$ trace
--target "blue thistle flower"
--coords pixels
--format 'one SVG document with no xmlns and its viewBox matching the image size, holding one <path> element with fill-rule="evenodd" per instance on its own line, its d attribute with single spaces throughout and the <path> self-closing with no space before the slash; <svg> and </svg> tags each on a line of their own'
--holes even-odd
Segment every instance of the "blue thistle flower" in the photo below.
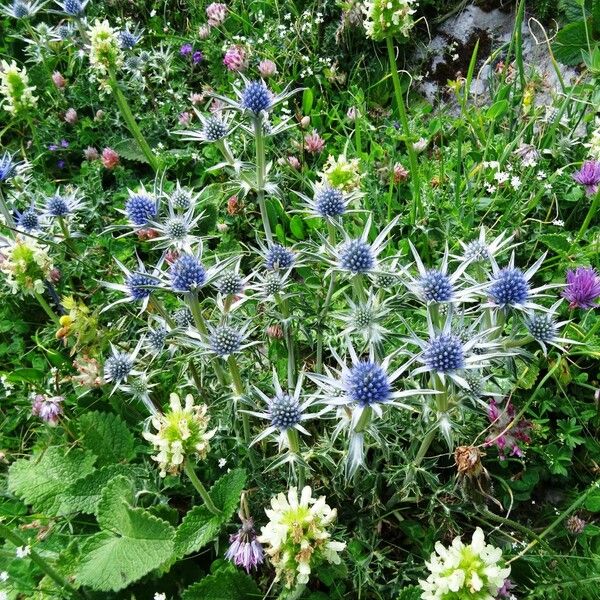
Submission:
<svg viewBox="0 0 600 600">
<path fill-rule="evenodd" d="M 210 348 L 217 356 L 226 357 L 238 351 L 242 343 L 242 335 L 235 329 L 227 325 L 221 325 L 212 332 L 209 342 L 210 344 Z"/>
<path fill-rule="evenodd" d="M 57 217 L 63 217 L 69 214 L 70 210 L 69 205 L 66 199 L 59 195 L 55 195 L 48 198 L 46 202 L 46 211 L 50 216 Z"/>
<path fill-rule="evenodd" d="M 172 205 L 179 209 L 186 210 L 191 206 L 192 202 L 192 197 L 190 193 L 186 190 L 182 188 L 177 188 L 171 195 L 170 200 Z"/>
<path fill-rule="evenodd" d="M 176 310 L 173 314 L 173 318 L 177 326 L 184 329 L 194 324 L 193 316 L 188 307 L 183 307 Z"/>
<path fill-rule="evenodd" d="M 124 352 L 116 352 L 106 360 L 104 367 L 104 377 L 106 381 L 111 381 L 117 383 L 121 382 L 127 379 L 133 368 L 133 361 L 130 355 Z"/>
<path fill-rule="evenodd" d="M 154 330 L 148 331 L 146 338 L 148 345 L 154 352 L 160 352 L 164 347 L 168 333 L 168 330 L 163 326 L 159 326 Z"/>
<path fill-rule="evenodd" d="M 273 102 L 273 98 L 272 94 L 263 81 L 254 81 L 252 82 L 248 82 L 242 93 L 241 102 L 241 106 L 257 115 L 263 111 L 268 111 L 271 107 Z"/>
<path fill-rule="evenodd" d="M 6 151 L 0 159 L 0 183 L 4 183 L 13 177 L 16 171 L 16 164 L 11 154 Z"/>
<path fill-rule="evenodd" d="M 355 239 L 344 243 L 339 252 L 339 262 L 341 268 L 354 274 L 366 273 L 373 268 L 375 261 L 371 248 L 368 243 L 360 239 Z"/>
<path fill-rule="evenodd" d="M 430 341 L 426 348 L 423 356 L 425 363 L 430 370 L 442 373 L 452 372 L 465 367 L 465 353 L 463 345 L 459 337 L 451 334 L 442 334 Z"/>
<path fill-rule="evenodd" d="M 203 133 L 204 137 L 207 141 L 214 142 L 226 137 L 228 130 L 227 124 L 217 117 L 211 116 L 205 120 L 204 124 Z"/>
<path fill-rule="evenodd" d="M 422 293 L 424 299 L 429 302 L 447 302 L 451 300 L 453 293 L 453 286 L 449 277 L 440 271 L 434 270 L 429 270 L 420 278 L 419 283 Z"/>
<path fill-rule="evenodd" d="M 342 215 L 346 212 L 346 199 L 342 191 L 336 188 L 330 187 L 323 187 L 316 192 L 314 200 L 315 211 L 323 217 L 334 217 Z"/>
<path fill-rule="evenodd" d="M 79 1 L 81 0 L 64 0 L 61 6 L 66 14 L 73 16 L 78 16 L 82 14 L 86 5 Z"/>
<path fill-rule="evenodd" d="M 236 273 L 231 271 L 223 274 L 223 275 L 218 283 L 218 291 L 224 296 L 231 296 L 239 294 L 243 291 L 244 287 L 242 278 Z"/>
<path fill-rule="evenodd" d="M 500 270 L 495 276 L 489 289 L 489 294 L 494 303 L 502 307 L 509 305 L 514 305 L 523 304 L 528 300 L 530 289 L 529 284 L 524 274 L 520 269 L 508 267 Z"/>
<path fill-rule="evenodd" d="M 126 29 L 122 30 L 118 33 L 118 37 L 121 49 L 126 50 L 130 50 L 136 45 L 139 40 L 141 36 L 138 34 L 133 33 Z"/>
<path fill-rule="evenodd" d="M 30 12 L 29 6 L 25 3 L 19 0 L 15 0 L 12 7 L 12 14 L 15 18 L 20 19 L 29 16 Z"/>
<path fill-rule="evenodd" d="M 299 424 L 302 419 L 302 413 L 299 401 L 295 396 L 291 396 L 282 392 L 270 400 L 268 410 L 272 426 L 282 431 L 289 429 Z"/>
<path fill-rule="evenodd" d="M 157 212 L 156 202 L 146 194 L 134 194 L 130 196 L 125 205 L 125 211 L 130 221 L 137 226 L 143 226 L 147 225 L 149 220 L 156 216 Z"/>
<path fill-rule="evenodd" d="M 348 395 L 352 401 L 363 407 L 373 404 L 386 402 L 390 399 L 391 387 L 388 377 L 384 369 L 378 364 L 369 360 L 357 362 L 350 370 L 347 380 Z"/>
<path fill-rule="evenodd" d="M 278 244 L 273 244 L 267 251 L 265 257 L 265 267 L 269 270 L 285 269 L 289 268 L 294 264 L 295 258 L 294 253 L 291 251 Z"/>
<path fill-rule="evenodd" d="M 29 208 L 21 213 L 17 220 L 17 224 L 19 228 L 25 231 L 29 232 L 35 230 L 39 228 L 39 218 L 37 213 L 33 208 Z"/>
<path fill-rule="evenodd" d="M 187 224 L 183 218 L 175 217 L 170 219 L 166 222 L 164 227 L 166 235 L 170 240 L 181 240 L 185 238 L 188 234 L 188 228 Z"/>
<path fill-rule="evenodd" d="M 191 292 L 200 287 L 206 282 L 206 270 L 197 258 L 188 254 L 184 254 L 177 259 L 171 267 L 170 271 L 172 286 L 173 290 L 177 292 Z"/>
<path fill-rule="evenodd" d="M 557 325 L 552 315 L 546 314 L 535 313 L 525 318 L 525 323 L 528 331 L 535 340 L 542 342 L 550 342 L 557 337 Z"/>
<path fill-rule="evenodd" d="M 131 273 L 125 282 L 128 288 L 131 296 L 134 300 L 142 300 L 145 298 L 149 297 L 152 292 L 152 288 L 155 284 L 155 280 L 152 278 L 142 273 Z"/>
</svg>

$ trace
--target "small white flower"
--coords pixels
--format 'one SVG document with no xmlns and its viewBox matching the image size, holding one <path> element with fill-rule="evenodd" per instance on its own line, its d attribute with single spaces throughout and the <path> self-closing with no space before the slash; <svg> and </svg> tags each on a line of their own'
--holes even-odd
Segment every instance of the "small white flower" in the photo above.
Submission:
<svg viewBox="0 0 600 600">
<path fill-rule="evenodd" d="M 509 174 L 503 171 L 498 171 L 498 172 L 494 174 L 494 178 L 498 183 L 499 184 L 505 183 L 509 178 Z"/>
<path fill-rule="evenodd" d="M 31 549 L 29 545 L 18 547 L 16 549 L 16 557 L 19 558 L 24 558 L 30 555 L 31 551 Z"/>
<path fill-rule="evenodd" d="M 224 458 L 220 458 L 218 462 L 218 465 L 220 469 L 224 468 L 227 462 L 228 461 Z"/>
<path fill-rule="evenodd" d="M 521 186 L 521 181 L 519 177 L 517 176 L 513 176 L 510 183 L 514 190 L 518 190 Z"/>
<path fill-rule="evenodd" d="M 3 571 L 1 572 L 0 573 L 0 581 L 2 582 L 6 582 L 9 578 L 7 571 Z"/>
<path fill-rule="evenodd" d="M 166 600 L 166 594 L 164 593 L 155 593 L 154 596 L 153 600 Z"/>
</svg>

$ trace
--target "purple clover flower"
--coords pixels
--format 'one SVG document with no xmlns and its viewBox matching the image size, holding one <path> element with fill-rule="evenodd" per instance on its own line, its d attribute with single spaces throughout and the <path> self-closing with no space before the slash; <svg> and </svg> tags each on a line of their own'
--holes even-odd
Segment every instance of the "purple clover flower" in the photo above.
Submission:
<svg viewBox="0 0 600 600">
<path fill-rule="evenodd" d="M 242 518 L 242 525 L 236 534 L 230 536 L 231 545 L 224 556 L 238 567 L 243 567 L 249 573 L 251 569 L 255 568 L 264 561 L 264 554 L 262 545 L 257 540 L 252 518 L 246 519 Z"/>
<path fill-rule="evenodd" d="M 48 397 L 41 394 L 39 394 L 34 397 L 32 407 L 32 414 L 39 417 L 50 425 L 55 426 L 58 424 L 59 418 L 63 413 L 63 409 L 62 404 L 64 400 L 63 396 Z"/>
<path fill-rule="evenodd" d="M 180 54 L 183 56 L 188 56 L 193 53 L 193 48 L 191 44 L 187 43 L 184 43 L 180 48 Z"/>
<path fill-rule="evenodd" d="M 579 267 L 575 270 L 568 270 L 566 276 L 566 281 L 567 285 L 561 294 L 569 303 L 570 308 L 582 308 L 586 309 L 598 307 L 597 301 L 600 296 L 600 277 L 594 268 Z"/>
<path fill-rule="evenodd" d="M 593 160 L 584 162 L 580 170 L 575 172 L 572 176 L 575 181 L 585 187 L 586 194 L 589 196 L 596 194 L 598 192 L 600 181 L 600 162 Z"/>
<path fill-rule="evenodd" d="M 194 53 L 193 51 L 192 60 L 195 65 L 196 65 L 202 62 L 203 58 L 203 55 L 201 51 L 195 51 Z"/>
<path fill-rule="evenodd" d="M 509 424 L 513 421 L 516 413 L 514 406 L 508 400 L 504 409 L 500 409 L 493 398 L 488 407 L 488 417 L 490 421 L 490 434 L 486 439 L 485 446 L 496 445 L 498 449 L 500 460 L 506 460 L 505 451 L 509 451 L 511 456 L 523 457 L 524 455 L 519 443 L 529 444 L 531 441 L 529 434 L 532 426 L 531 422 L 524 419 L 521 419 L 508 429 Z"/>
</svg>

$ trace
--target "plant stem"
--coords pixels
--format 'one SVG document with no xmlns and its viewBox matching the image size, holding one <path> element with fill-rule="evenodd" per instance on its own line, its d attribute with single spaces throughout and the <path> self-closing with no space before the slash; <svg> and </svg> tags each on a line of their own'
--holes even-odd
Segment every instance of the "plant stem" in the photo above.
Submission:
<svg viewBox="0 0 600 600">
<path fill-rule="evenodd" d="M 214 515 L 218 516 L 222 514 L 222 511 L 217 508 L 206 489 L 196 474 L 192 466 L 186 460 L 184 467 L 185 472 L 195 488 L 202 498 L 208 510 Z"/>
<path fill-rule="evenodd" d="M 332 271 L 326 297 L 318 317 L 317 326 L 317 349 L 316 372 L 321 374 L 322 368 L 323 334 L 323 328 L 322 323 L 327 314 L 332 297 L 335 289 L 336 279 L 336 273 Z M 330 244 L 334 247 L 336 242 L 335 235 L 335 229 L 333 223 L 329 222 L 327 224 Z"/>
<path fill-rule="evenodd" d="M 203 338 L 208 338 L 208 330 L 203 318 L 197 292 L 186 293 L 186 299 L 193 316 L 195 325 L 198 330 L 201 334 Z M 221 385 L 226 385 L 227 381 L 225 375 L 221 366 L 215 357 L 211 361 L 218 380 Z"/>
<path fill-rule="evenodd" d="M 42 571 L 58 585 L 60 589 L 65 589 L 72 597 L 81 598 L 86 597 L 76 589 L 62 576 L 52 567 L 34 550 L 30 548 L 29 553 L 29 557 L 38 567 Z M 0 523 L 0 536 L 8 540 L 17 547 L 28 545 L 18 534 L 13 531 L 6 525 Z"/>
<path fill-rule="evenodd" d="M 46 301 L 43 296 L 43 295 L 38 292 L 34 292 L 34 294 L 39 303 L 46 313 L 54 323 L 59 324 L 60 322 L 58 315 L 54 312 L 50 306 Z"/>
<path fill-rule="evenodd" d="M 230 355 L 227 360 L 235 394 L 239 399 L 243 396 L 245 391 L 240 372 L 238 363 L 236 359 L 233 355 Z M 244 440 L 249 447 L 251 437 L 250 430 L 249 415 L 242 411 L 242 417 Z"/>
<path fill-rule="evenodd" d="M 280 304 L 282 315 L 284 320 L 283 324 L 287 350 L 288 351 L 287 370 L 288 387 L 291 391 L 294 387 L 295 369 L 295 352 L 293 334 L 291 323 L 289 305 L 287 299 L 280 299 Z"/>
<path fill-rule="evenodd" d="M 404 132 L 405 142 L 408 154 L 411 174 L 411 180 L 413 191 L 413 201 L 411 205 L 410 216 L 410 224 L 414 225 L 417 219 L 421 217 L 422 211 L 420 192 L 420 181 L 419 177 L 417 157 L 411 138 L 410 128 L 404 104 L 397 67 L 393 41 L 392 37 L 387 37 L 386 41 L 388 52 L 390 72 L 392 77 L 396 102 L 402 127 Z"/>
<path fill-rule="evenodd" d="M 153 152 L 141 131 L 130 108 L 126 98 L 121 89 L 117 80 L 114 72 L 110 72 L 109 83 L 112 92 L 121 114 L 127 126 L 147 160 L 153 170 L 156 172 L 160 169 L 160 160 Z"/>
<path fill-rule="evenodd" d="M 6 203 L 3 190 L 0 187 L 0 211 L 5 221 L 6 227 L 9 228 L 9 235 L 14 238 L 14 234 L 13 230 L 15 226 L 14 220 L 10 211 Z"/>
<path fill-rule="evenodd" d="M 570 249 L 571 250 L 573 246 L 581 240 L 587 231 L 588 228 L 597 211 L 600 204 L 600 191 L 595 194 L 587 214 L 582 224 Z"/>
<path fill-rule="evenodd" d="M 255 137 L 256 159 L 256 193 L 266 238 L 269 245 L 271 244 L 273 239 L 272 235 L 270 222 L 265 200 L 264 192 L 265 186 L 265 172 L 266 168 L 265 161 L 265 148 L 262 116 L 256 116 L 253 120 Z"/>
</svg>

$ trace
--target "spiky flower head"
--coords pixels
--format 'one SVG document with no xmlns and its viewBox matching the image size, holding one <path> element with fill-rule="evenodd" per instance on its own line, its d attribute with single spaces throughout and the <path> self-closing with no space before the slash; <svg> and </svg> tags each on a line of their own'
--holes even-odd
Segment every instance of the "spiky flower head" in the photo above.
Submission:
<svg viewBox="0 0 600 600">
<path fill-rule="evenodd" d="M 451 334 L 441 334 L 430 341 L 424 353 L 424 361 L 430 370 L 441 373 L 447 373 L 462 369 L 465 365 L 465 351 L 462 342 L 458 336 Z"/>
<path fill-rule="evenodd" d="M 30 232 L 39 228 L 40 222 L 39 216 L 34 208 L 30 207 L 22 212 L 19 216 L 17 220 L 17 227 L 27 232 Z"/>
<path fill-rule="evenodd" d="M 345 549 L 346 544 L 342 542 L 332 541 L 329 529 L 337 515 L 337 511 L 326 504 L 326 499 L 323 495 L 317 499 L 313 498 L 311 487 L 305 486 L 298 498 L 297 488 L 291 487 L 286 495 L 281 493 L 271 499 L 271 509 L 264 509 L 270 522 L 262 528 L 258 541 L 266 545 L 266 552 L 276 571 L 276 580 L 283 580 L 287 589 L 308 583 L 312 569 L 324 563 L 339 564 L 341 560 L 338 553 Z"/>
<path fill-rule="evenodd" d="M 239 351 L 243 341 L 243 335 L 236 329 L 228 325 L 220 325 L 211 332 L 209 341 L 211 350 L 218 356 L 225 358 Z"/>
<path fill-rule="evenodd" d="M 582 308 L 586 309 L 598 307 L 598 298 L 600 298 L 600 277 L 595 269 L 584 267 L 578 267 L 577 269 L 567 271 L 566 278 L 566 286 L 561 295 L 569 302 L 570 308 Z"/>
<path fill-rule="evenodd" d="M 477 262 L 482 262 L 488 260 L 489 256 L 488 248 L 486 244 L 478 239 L 476 239 L 467 243 L 464 250 L 464 258 L 470 262 L 476 263 Z"/>
<path fill-rule="evenodd" d="M 187 189 L 183 188 L 178 185 L 176 189 L 172 193 L 170 197 L 170 202 L 173 207 L 183 210 L 187 210 L 191 207 L 193 200 L 192 195 Z"/>
<path fill-rule="evenodd" d="M 157 353 L 161 352 L 164 348 L 169 331 L 166 327 L 161 325 L 152 330 L 149 330 L 146 336 L 146 342 L 148 346 L 152 352 Z"/>
<path fill-rule="evenodd" d="M 277 272 L 269 272 L 264 279 L 264 293 L 266 297 L 274 296 L 282 291 L 284 287 L 284 281 L 281 277 Z"/>
<path fill-rule="evenodd" d="M 287 269 L 293 266 L 295 260 L 295 256 L 293 252 L 278 244 L 274 244 L 265 252 L 265 267 L 269 270 Z"/>
<path fill-rule="evenodd" d="M 596 194 L 598 191 L 600 183 L 600 161 L 593 160 L 589 160 L 584 162 L 580 170 L 575 172 L 572 176 L 575 181 L 585 187 L 586 194 L 589 196 Z"/>
<path fill-rule="evenodd" d="M 217 116 L 211 116 L 206 118 L 204 122 L 203 133 L 206 140 L 213 142 L 217 141 L 226 137 L 228 133 L 228 125 Z"/>
<path fill-rule="evenodd" d="M 224 296 L 233 296 L 241 293 L 244 288 L 244 283 L 242 277 L 234 271 L 230 271 L 224 273 L 218 282 L 218 291 Z"/>
<path fill-rule="evenodd" d="M 156 286 L 156 280 L 144 273 L 139 273 L 133 272 L 126 278 L 126 285 L 129 291 L 130 296 L 135 300 L 142 300 L 150 296 L 154 287 Z"/>
<path fill-rule="evenodd" d="M 263 112 L 269 111 L 273 103 L 273 95 L 262 80 L 258 81 L 248 82 L 242 93 L 241 102 L 241 106 L 245 109 L 257 115 Z"/>
<path fill-rule="evenodd" d="M 451 301 L 454 292 L 452 282 L 449 276 L 440 271 L 431 269 L 427 271 L 419 280 L 420 291 L 425 301 L 438 303 Z"/>
<path fill-rule="evenodd" d="M 0 12 L 12 18 L 19 19 L 31 18 L 44 6 L 45 2 L 42 0 L 13 0 L 12 4 L 8 4 L 0 7 Z"/>
<path fill-rule="evenodd" d="M 225 554 L 225 558 L 232 562 L 237 566 L 242 567 L 249 573 L 254 568 L 261 564 L 264 560 L 264 553 L 262 545 L 257 539 L 252 518 L 242 518 L 242 524 L 237 533 L 230 536 L 230 546 Z"/>
<path fill-rule="evenodd" d="M 57 194 L 48 198 L 46 202 L 46 211 L 50 216 L 59 217 L 64 217 L 70 212 L 67 200 L 63 197 Z"/>
<path fill-rule="evenodd" d="M 206 281 L 206 270 L 200 262 L 195 256 L 188 254 L 182 254 L 173 264 L 170 270 L 171 282 L 173 290 L 177 292 L 191 292 L 203 286 Z"/>
<path fill-rule="evenodd" d="M 156 201 L 149 195 L 145 193 L 135 193 L 131 192 L 125 206 L 125 212 L 131 222 L 136 226 L 141 227 L 147 225 L 149 221 L 157 215 L 157 208 Z"/>
<path fill-rule="evenodd" d="M 414 25 L 413 14 L 416 12 L 417 0 L 367 0 L 363 7 L 365 18 L 364 25 L 367 36 L 376 41 L 380 41 L 388 37 L 396 37 L 398 36 L 407 37 Z"/>
<path fill-rule="evenodd" d="M 131 355 L 126 352 L 115 351 L 106 361 L 104 365 L 104 380 L 107 382 L 113 382 L 116 384 L 126 381 L 133 369 L 134 361 Z"/>
<path fill-rule="evenodd" d="M 82 15 L 84 11 L 87 1 L 83 2 L 79 0 L 65 0 L 61 2 L 57 1 L 57 5 L 61 8 L 64 13 L 70 16 L 77 17 Z"/>
<path fill-rule="evenodd" d="M 53 266 L 52 260 L 48 254 L 46 247 L 42 246 L 30 237 L 18 237 L 14 240 L 11 240 L 6 248 L 0 248 L 0 271 L 6 275 L 6 280 L 13 293 L 21 292 L 27 295 L 43 294 L 45 289 L 45 282 L 49 280 Z"/>
<path fill-rule="evenodd" d="M 176 310 L 173 314 L 173 318 L 177 326 L 184 329 L 194 324 L 193 315 L 188 307 L 184 306 Z"/>
<path fill-rule="evenodd" d="M 106 20 L 101 21 L 96 19 L 94 23 L 88 30 L 88 35 L 90 42 L 90 50 L 89 57 L 92 68 L 102 75 L 108 75 L 110 71 L 120 68 L 123 63 L 124 56 L 122 50 L 117 30 L 110 26 L 109 22 Z"/>
<path fill-rule="evenodd" d="M 330 218 L 341 216 L 346 212 L 347 200 L 344 194 L 341 190 L 327 185 L 316 190 L 314 201 L 314 207 L 316 212 L 323 217 Z"/>
<path fill-rule="evenodd" d="M 29 79 L 25 67 L 19 68 L 14 60 L 10 63 L 3 60 L 0 63 L 0 95 L 3 96 L 2 105 L 5 110 L 13 115 L 21 114 L 31 109 L 36 107 L 38 98 L 32 94 L 35 92 L 35 87 L 29 85 Z"/>
<path fill-rule="evenodd" d="M 207 415 L 208 407 L 204 404 L 195 405 L 193 396 L 189 393 L 184 400 L 186 405 L 182 406 L 179 396 L 175 393 L 170 393 L 170 408 L 164 413 L 155 414 L 151 419 L 151 423 L 157 431 L 153 433 L 147 431 L 143 432 L 144 438 L 153 444 L 157 452 L 152 458 L 159 464 L 161 478 L 168 474 L 177 475 L 180 471 L 185 460 L 195 455 L 199 459 L 205 459 L 209 449 L 209 441 L 214 435 L 216 430 L 208 430 L 209 415 Z"/>
<path fill-rule="evenodd" d="M 346 241 L 341 247 L 339 251 L 339 264 L 340 268 L 353 274 L 367 273 L 373 268 L 375 261 L 370 245 L 365 241 L 360 239 Z"/>
<path fill-rule="evenodd" d="M 520 305 L 526 303 L 529 297 L 530 287 L 528 282 L 524 274 L 520 269 L 507 267 L 500 270 L 494 277 L 489 289 L 489 294 L 494 303 L 501 307 Z"/>
<path fill-rule="evenodd" d="M 272 426 L 280 431 L 284 431 L 291 428 L 300 423 L 302 414 L 299 399 L 286 393 L 281 393 L 272 398 L 269 403 L 268 408 Z"/>
<path fill-rule="evenodd" d="M 360 187 L 361 177 L 359 166 L 359 159 L 347 159 L 346 155 L 342 154 L 337 157 L 330 155 L 320 175 L 322 183 L 341 190 L 345 192 L 350 192 L 356 190 Z"/>
<path fill-rule="evenodd" d="M 424 593 L 420 596 L 424 600 L 494 600 L 510 573 L 510 567 L 502 566 L 502 553 L 501 549 L 485 543 L 483 531 L 478 527 L 473 534 L 471 544 L 465 545 L 457 535 L 450 547 L 446 548 L 440 542 L 436 542 L 435 549 L 426 565 L 431 573 L 427 579 L 418 581 Z"/>
<path fill-rule="evenodd" d="M 388 402 L 392 393 L 390 382 L 384 369 L 378 364 L 370 360 L 364 360 L 353 365 L 347 374 L 345 384 L 349 398 L 358 405 L 363 407 Z"/>
<path fill-rule="evenodd" d="M 557 325 L 555 320 L 551 314 L 539 313 L 533 313 L 525 318 L 525 323 L 528 331 L 535 340 L 542 342 L 549 342 L 556 338 L 557 334 Z"/>
</svg>

